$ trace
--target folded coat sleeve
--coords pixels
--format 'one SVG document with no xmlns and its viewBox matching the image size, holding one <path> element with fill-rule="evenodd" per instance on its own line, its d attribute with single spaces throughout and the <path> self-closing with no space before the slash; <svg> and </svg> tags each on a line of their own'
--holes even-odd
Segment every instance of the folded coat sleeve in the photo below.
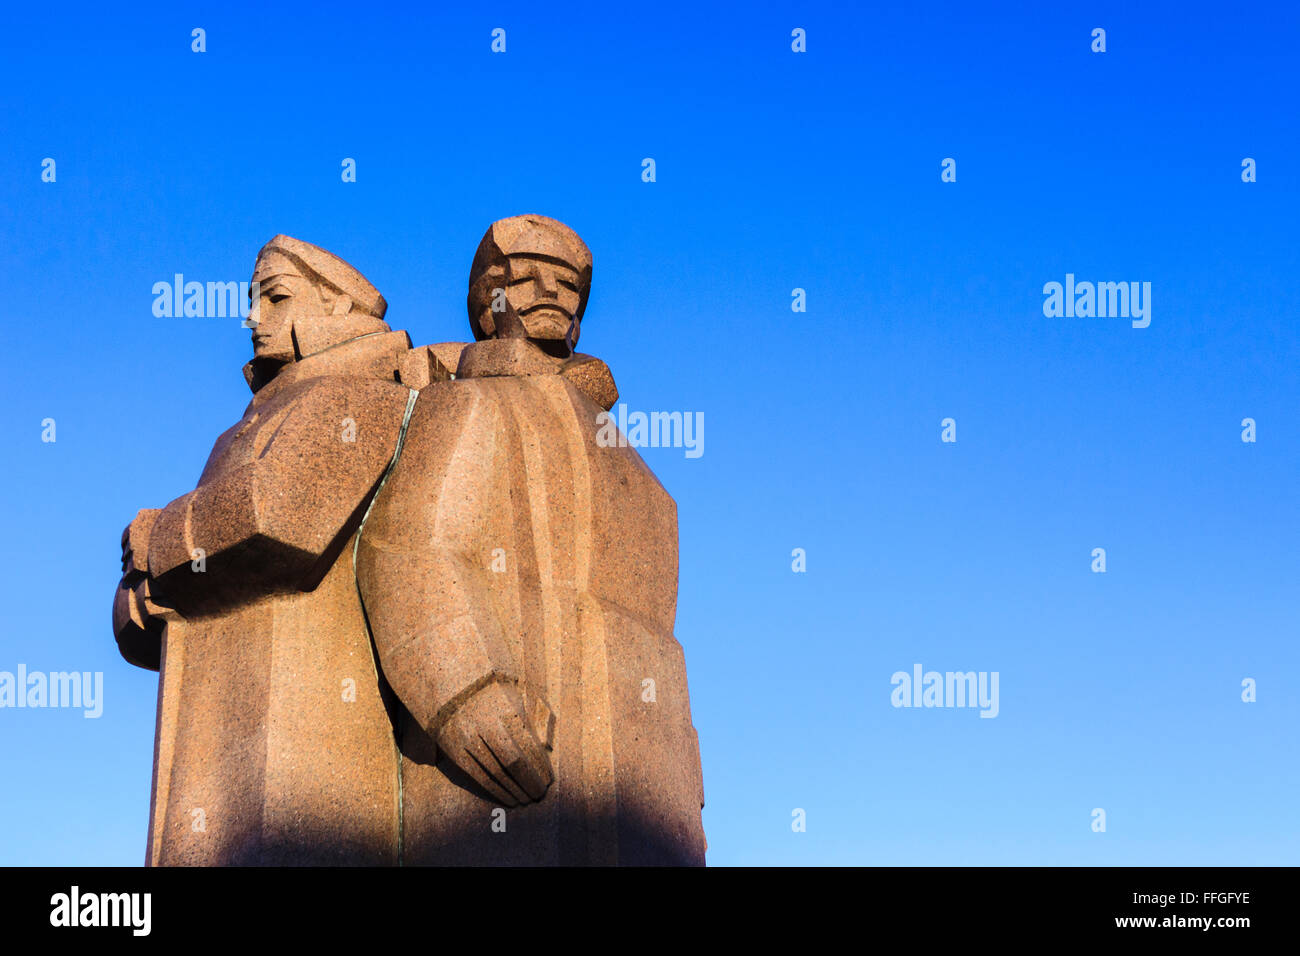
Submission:
<svg viewBox="0 0 1300 956">
<path fill-rule="evenodd" d="M 263 448 L 248 460 L 222 469 L 195 490 L 169 503 L 151 529 L 148 567 L 158 599 L 183 611 L 243 595 L 314 589 L 353 534 L 393 456 L 405 411 L 409 389 L 383 380 L 329 379 L 312 385 L 280 416 Z"/>
<path fill-rule="evenodd" d="M 385 679 L 421 726 L 433 735 L 475 691 L 494 682 L 517 683 L 520 675 L 509 651 L 492 592 L 503 585 L 490 569 L 492 511 L 509 505 L 499 499 L 504 464 L 500 409 L 471 382 L 447 382 L 426 387 L 419 395 L 398 460 L 378 496 L 362 530 L 357 551 L 357 579 Z"/>
</svg>

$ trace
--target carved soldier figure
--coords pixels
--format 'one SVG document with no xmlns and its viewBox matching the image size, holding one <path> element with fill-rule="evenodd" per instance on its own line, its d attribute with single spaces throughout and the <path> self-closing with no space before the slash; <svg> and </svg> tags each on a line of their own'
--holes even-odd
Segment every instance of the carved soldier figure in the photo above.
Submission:
<svg viewBox="0 0 1300 956">
<path fill-rule="evenodd" d="M 703 864 L 702 784 L 682 651 L 673 635 L 678 567 L 675 504 L 633 448 L 598 444 L 602 415 L 618 397 L 606 365 L 590 356 L 572 355 L 590 289 L 592 260 L 586 245 L 563 223 L 536 215 L 507 218 L 488 228 L 473 261 L 467 305 L 476 342 L 463 349 L 454 380 L 431 383 L 418 397 L 397 460 L 360 532 L 356 569 L 383 672 L 402 704 L 403 859 L 410 863 L 586 864 Z"/>
<path fill-rule="evenodd" d="M 261 290 L 250 314 L 255 358 L 244 368 L 253 396 L 240 422 L 219 437 L 195 489 L 160 510 L 143 510 L 124 533 L 123 578 L 114 602 L 114 630 L 124 657 L 133 664 L 161 670 L 148 860 L 152 864 L 264 864 L 397 863 L 399 842 L 397 757 L 352 569 L 351 538 L 393 454 L 412 391 L 396 381 L 398 365 L 411 349 L 407 333 L 388 330 L 383 296 L 354 269 L 323 249 L 279 235 L 262 248 L 253 277 Z"/>
<path fill-rule="evenodd" d="M 148 860 L 154 864 L 590 864 L 703 864 L 702 784 L 681 648 L 674 638 L 677 565 L 675 504 L 632 448 L 601 445 L 598 415 L 618 398 L 609 370 L 598 359 L 572 353 L 590 288 L 591 254 L 572 230 L 543 216 L 502 219 L 489 229 L 473 261 L 468 306 L 476 343 L 411 347 L 406 333 L 388 330 L 383 297 L 354 269 L 322 249 L 278 235 L 258 255 L 253 359 L 244 371 L 255 396 L 239 423 L 219 438 L 196 489 L 159 511 L 143 510 L 123 534 L 123 577 L 115 597 L 113 629 L 130 662 L 161 670 Z"/>
</svg>

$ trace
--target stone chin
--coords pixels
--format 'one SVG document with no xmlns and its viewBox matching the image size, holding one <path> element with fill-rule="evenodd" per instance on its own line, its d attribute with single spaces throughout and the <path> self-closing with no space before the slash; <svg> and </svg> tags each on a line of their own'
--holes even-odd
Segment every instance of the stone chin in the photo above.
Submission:
<svg viewBox="0 0 1300 956">
<path fill-rule="evenodd" d="M 557 309 L 545 308 L 527 314 L 521 317 L 521 321 L 524 326 L 529 338 L 563 340 L 568 332 L 572 320 L 570 316 Z"/>
<path fill-rule="evenodd" d="M 254 343 L 253 352 L 253 358 L 259 360 L 271 360 L 285 362 L 291 361 L 295 358 L 292 348 L 277 347 L 268 340 Z"/>
</svg>

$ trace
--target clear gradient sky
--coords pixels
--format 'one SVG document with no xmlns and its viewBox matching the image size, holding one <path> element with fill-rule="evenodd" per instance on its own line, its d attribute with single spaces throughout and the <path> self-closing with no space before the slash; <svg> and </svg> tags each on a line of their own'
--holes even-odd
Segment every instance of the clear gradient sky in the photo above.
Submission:
<svg viewBox="0 0 1300 956">
<path fill-rule="evenodd" d="M 470 258 L 488 223 L 531 211 L 571 224 L 592 248 L 596 265 L 581 347 L 609 362 L 629 409 L 703 412 L 704 455 L 649 448 L 642 454 L 679 503 L 681 574 L 677 621 L 702 748 L 710 864 L 1298 864 L 1300 362 L 1297 197 L 1300 14 L 1294 4 L 655 4 L 294 4 L 15 5 L 0 36 L 1 499 L 7 540 L 0 670 L 104 672 L 104 711 L 0 709 L 0 864 L 138 864 L 144 859 L 157 677 L 120 659 L 109 626 L 122 529 L 139 507 L 159 507 L 193 488 L 215 437 L 243 414 L 249 338 L 236 319 L 153 317 L 154 282 L 248 280 L 258 248 L 277 232 L 319 244 L 355 264 L 388 298 L 388 321 L 419 344 L 468 338 L 464 299 Z M 999 672 L 999 711 L 893 708 L 891 674 L 913 668 Z M 1044 283 L 1081 280 L 1151 282 L 1152 320 L 1044 317 Z M 507 30 L 506 54 L 489 51 L 494 27 Z M 205 28 L 207 52 L 191 53 L 192 28 Z M 1107 30 L 1106 53 L 1090 52 L 1094 27 Z M 1256 159 L 1258 182 L 1241 182 L 1243 158 Z M 939 181 L 945 157 L 957 160 L 957 182 Z M 793 28 L 807 30 L 807 53 L 791 51 Z M 343 158 L 357 160 L 357 182 L 341 182 Z M 1107 573 L 1091 571 L 1093 548 L 1106 549 Z M 792 289 L 806 289 L 807 312 L 792 312 Z M 807 572 L 792 572 L 792 549 L 806 549 Z M 1242 419 L 1257 421 L 1257 442 L 1242 442 Z M 56 182 L 41 182 L 43 158 L 56 160 Z M 947 417 L 957 421 L 957 442 L 939 440 Z M 1106 810 L 1106 833 L 1092 831 L 1093 808 Z M 55 419 L 57 441 L 41 441 L 43 419 Z"/>
</svg>

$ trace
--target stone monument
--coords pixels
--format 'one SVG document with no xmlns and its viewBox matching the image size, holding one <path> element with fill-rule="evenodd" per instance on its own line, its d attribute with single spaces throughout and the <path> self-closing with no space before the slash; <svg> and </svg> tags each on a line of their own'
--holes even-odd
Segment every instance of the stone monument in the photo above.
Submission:
<svg viewBox="0 0 1300 956">
<path fill-rule="evenodd" d="M 123 534 L 123 575 L 114 599 L 113 628 L 124 658 L 160 673 L 147 863 L 160 865 L 703 865 L 702 780 L 682 652 L 673 635 L 678 567 L 675 504 L 632 446 L 597 441 L 618 392 L 605 362 L 575 352 L 593 274 L 590 252 L 571 228 L 532 214 L 502 220 L 489 227 L 472 262 L 467 303 L 474 342 L 419 347 L 384 323 L 386 300 L 360 273 L 328 251 L 281 235 L 261 249 L 254 272 L 253 358 L 244 369 L 253 397 L 241 420 L 218 438 L 196 488 L 161 509 L 142 509 Z"/>
</svg>

